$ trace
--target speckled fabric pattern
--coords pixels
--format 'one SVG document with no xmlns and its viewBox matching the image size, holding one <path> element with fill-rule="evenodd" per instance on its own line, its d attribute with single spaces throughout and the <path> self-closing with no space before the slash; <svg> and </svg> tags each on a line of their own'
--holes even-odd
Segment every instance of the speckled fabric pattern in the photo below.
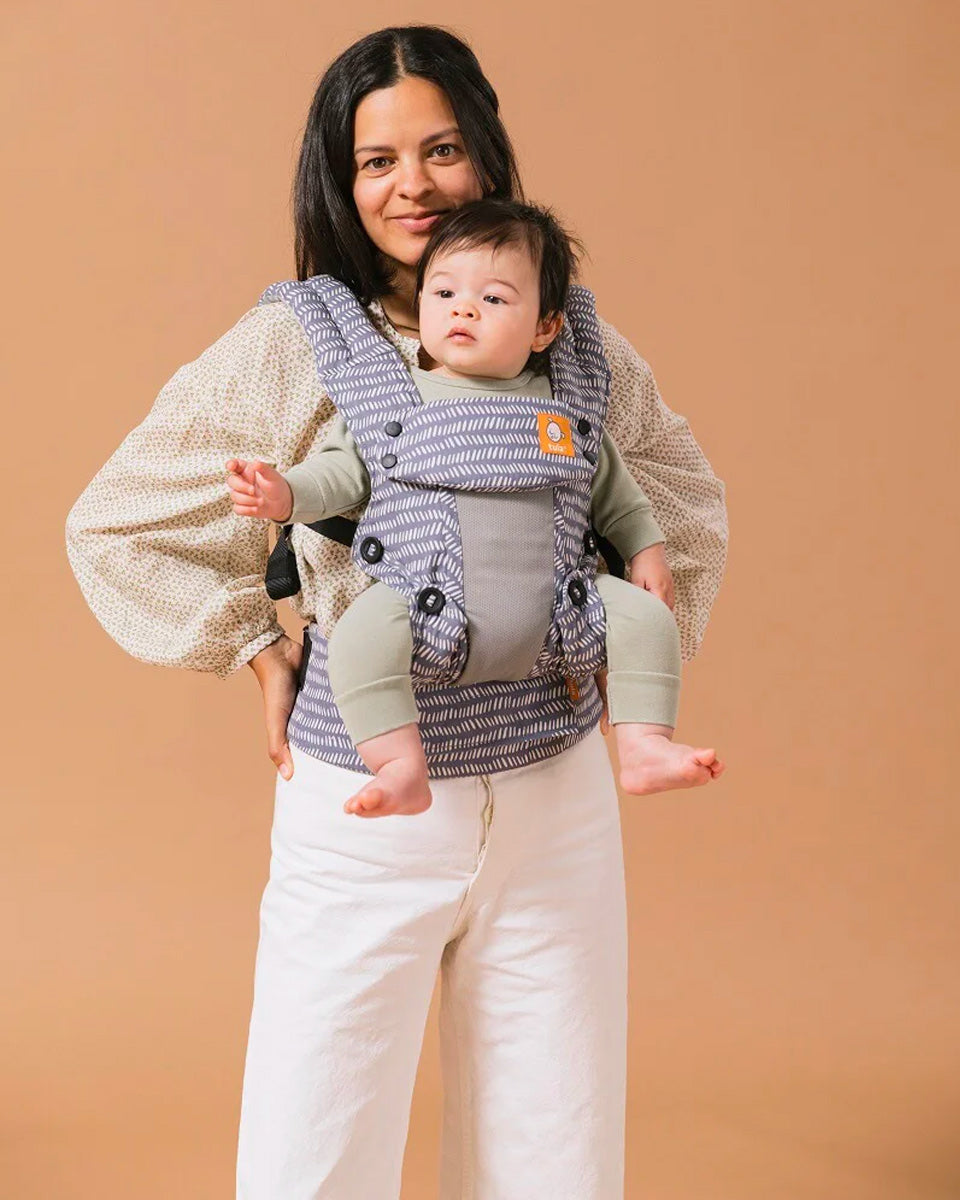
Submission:
<svg viewBox="0 0 960 1200">
<path fill-rule="evenodd" d="M 143 661 L 229 675 L 284 632 L 263 586 L 271 523 L 234 516 L 226 488 L 224 464 L 229 457 L 262 458 L 284 471 L 320 447 L 336 410 L 318 378 L 310 343 L 288 304 L 278 302 L 255 306 L 195 360 L 182 366 L 163 388 L 147 415 L 126 437 L 79 496 L 66 520 L 68 558 L 83 594 L 98 621 L 123 649 Z M 662 403 L 650 367 L 614 327 L 600 319 L 604 353 L 612 376 L 607 426 L 627 466 L 649 498 L 666 539 L 666 556 L 674 573 L 683 657 L 688 661 L 698 650 L 724 569 L 727 535 L 724 489 L 683 418 Z M 297 525 L 293 537 L 303 588 L 291 602 L 296 613 L 327 635 L 345 608 L 371 581 L 352 561 L 348 548 Z M 399 334 L 388 321 L 378 300 L 367 306 L 373 321 L 410 367 L 417 363 L 419 341 Z M 344 514 L 359 519 L 361 509 Z"/>
</svg>

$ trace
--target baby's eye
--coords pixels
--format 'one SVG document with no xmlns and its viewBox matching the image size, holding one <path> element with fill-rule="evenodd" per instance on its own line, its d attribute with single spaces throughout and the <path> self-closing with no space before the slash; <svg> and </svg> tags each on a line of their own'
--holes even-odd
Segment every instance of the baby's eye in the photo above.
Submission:
<svg viewBox="0 0 960 1200">
<path fill-rule="evenodd" d="M 506 302 L 502 298 L 492 294 L 491 294 L 484 297 L 485 300 L 493 300 L 498 304 L 502 304 Z"/>
<path fill-rule="evenodd" d="M 437 289 L 436 294 L 441 298 L 447 298 L 452 295 L 452 290 L 446 289 L 440 288 L 442 289 Z"/>
</svg>

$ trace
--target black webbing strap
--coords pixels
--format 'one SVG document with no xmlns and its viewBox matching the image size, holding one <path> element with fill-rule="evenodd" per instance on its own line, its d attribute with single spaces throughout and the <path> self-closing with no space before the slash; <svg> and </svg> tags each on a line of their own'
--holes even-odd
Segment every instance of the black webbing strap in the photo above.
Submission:
<svg viewBox="0 0 960 1200">
<path fill-rule="evenodd" d="M 346 546 L 352 546 L 358 522 L 339 516 L 335 516 L 330 518 L 309 523 L 307 527 L 325 536 Z"/>
<path fill-rule="evenodd" d="M 610 574 L 619 578 L 624 578 L 626 565 L 624 560 L 609 541 L 597 533 L 594 528 L 594 535 L 596 539 L 598 548 L 606 563 Z"/>
<path fill-rule="evenodd" d="M 336 516 L 325 520 L 309 523 L 307 527 L 346 546 L 351 546 L 354 538 L 358 523 L 340 516 Z M 609 541 L 594 531 L 598 547 L 607 565 L 609 573 L 623 579 L 626 567 L 624 560 Z M 289 527 L 285 527 L 285 533 L 289 534 Z"/>
<path fill-rule="evenodd" d="M 284 525 L 278 531 L 277 543 L 269 557 L 265 580 L 267 592 L 275 601 L 296 594 L 300 589 L 300 581 L 295 556 L 287 542 L 293 525 Z M 320 534 L 348 547 L 352 545 L 358 522 L 339 516 L 334 517 L 306 524 L 307 527 Z M 594 531 L 599 551 L 605 560 L 610 574 L 624 579 L 625 562 L 609 541 Z"/>
</svg>

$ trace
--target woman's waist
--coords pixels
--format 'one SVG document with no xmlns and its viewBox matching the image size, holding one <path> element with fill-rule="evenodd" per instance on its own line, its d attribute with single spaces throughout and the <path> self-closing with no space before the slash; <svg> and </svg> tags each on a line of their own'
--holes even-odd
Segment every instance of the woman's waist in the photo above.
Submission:
<svg viewBox="0 0 960 1200">
<path fill-rule="evenodd" d="M 503 681 L 494 680 L 448 687 L 417 686 L 414 693 L 419 713 L 419 727 L 431 776 L 437 778 L 491 773 L 542 760 L 581 740 L 598 722 L 603 704 L 594 678 L 570 682 L 562 673 L 554 672 L 517 680 Z M 298 697 L 290 721 L 290 740 L 306 752 L 352 770 L 366 770 L 346 732 L 332 694 L 326 669 L 327 641 L 317 622 L 307 625 Z"/>
</svg>

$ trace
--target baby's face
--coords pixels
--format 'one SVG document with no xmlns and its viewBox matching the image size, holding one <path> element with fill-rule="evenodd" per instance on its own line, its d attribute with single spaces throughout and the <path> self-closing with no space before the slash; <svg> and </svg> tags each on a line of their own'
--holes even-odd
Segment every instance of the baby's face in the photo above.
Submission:
<svg viewBox="0 0 960 1200">
<path fill-rule="evenodd" d="M 445 368 L 443 373 L 509 379 L 522 371 L 532 349 L 541 349 L 553 338 L 546 333 L 549 323 L 539 323 L 539 272 L 526 250 L 513 244 L 497 248 L 485 247 L 453 251 L 435 256 L 425 277 L 419 312 L 420 341 L 428 353 Z"/>
</svg>

